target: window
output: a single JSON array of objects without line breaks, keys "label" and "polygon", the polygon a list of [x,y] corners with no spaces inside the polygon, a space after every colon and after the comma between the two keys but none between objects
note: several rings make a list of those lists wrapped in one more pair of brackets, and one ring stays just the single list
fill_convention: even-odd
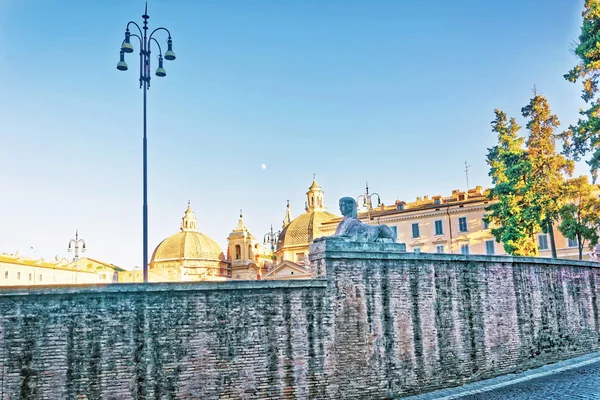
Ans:
[{"label": "window", "polygon": [[101,274],[100,278],[103,280],[106,280],[106,274]]},{"label": "window", "polygon": [[538,236],[538,246],[539,250],[546,250],[549,248],[548,243],[548,236],[545,234],[541,234],[539,235]]},{"label": "window", "polygon": [[441,204],[441,200],[439,199],[435,199],[434,202],[435,205],[437,205]]},{"label": "window", "polygon": [[390,226],[391,231],[392,230],[394,240],[395,239],[397,239],[397,226]]},{"label": "window", "polygon": [[32,273],[29,273],[28,275],[29,281],[32,281]]},{"label": "window", "polygon": [[482,225],[484,230],[489,229],[489,225],[487,221],[485,219],[487,216],[487,214],[484,214],[484,218],[482,220]]},{"label": "window", "polygon": [[413,223],[412,226],[412,236],[413,238],[417,238],[421,236],[420,235],[419,223]]},{"label": "window", "polygon": [[467,218],[465,217],[460,217],[459,220],[459,231],[462,232],[466,232],[468,231]]},{"label": "window", "polygon": [[486,250],[486,254],[489,255],[494,255],[495,253],[495,241],[493,240],[487,240],[485,243]]},{"label": "window", "polygon": [[437,245],[436,248],[436,253],[445,253],[445,245]]},{"label": "window", "polygon": [[236,245],[235,248],[235,259],[238,260],[241,258],[241,247],[240,245]]},{"label": "window", "polygon": [[569,237],[567,245],[569,247],[578,247],[578,242],[577,238],[571,239]]},{"label": "window", "polygon": [[39,281],[42,282],[42,276],[40,273],[39,277]]},{"label": "window", "polygon": [[304,252],[300,253],[297,253],[295,254],[296,258],[296,262],[298,263],[303,261],[304,257]]},{"label": "window", "polygon": [[460,247],[461,254],[465,255],[469,255],[470,253],[469,244],[461,244]]},{"label": "window", "polygon": [[5,271],[4,278],[7,279],[8,279],[9,275],[9,272],[7,271]]},{"label": "window", "polygon": [[436,220],[434,224],[435,224],[435,235],[443,235],[443,221],[441,220]]},{"label": "window", "polygon": [[420,254],[421,252],[421,248],[419,247],[415,247],[414,246],[413,251],[416,254]]},{"label": "window", "polygon": [[404,204],[398,204],[397,206],[397,210],[402,211],[400,210],[404,210]]},{"label": "window", "polygon": [[21,273],[19,272],[17,272],[17,280],[20,280]]}]

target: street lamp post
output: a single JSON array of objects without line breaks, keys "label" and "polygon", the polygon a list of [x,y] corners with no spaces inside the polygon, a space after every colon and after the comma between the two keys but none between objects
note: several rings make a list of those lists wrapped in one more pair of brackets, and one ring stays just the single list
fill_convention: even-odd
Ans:
[{"label": "street lamp post", "polygon": [[371,213],[373,210],[372,196],[377,196],[377,203],[378,207],[381,204],[380,199],[379,193],[375,193],[369,194],[368,182],[366,182],[366,190],[364,194],[357,197],[356,202],[357,200],[357,208],[361,197],[363,201],[363,207],[364,205],[367,209],[367,214],[369,222],[371,219]]},{"label": "street lamp post", "polygon": [[271,248],[271,259],[274,261],[275,246],[277,245],[281,231],[277,231],[275,232],[274,233],[272,224],[271,223],[270,231],[264,235],[264,239],[263,244],[265,245],[270,242]]},{"label": "street lamp post", "polygon": [[77,279],[78,265],[77,263],[79,258],[79,252],[80,246],[79,248],[80,243],[82,245],[81,249],[82,253],[86,251],[86,245],[84,240],[79,238],[78,234],[78,230],[76,230],[76,233],[75,238],[70,240],[68,246],[68,252],[70,252],[74,250],[74,259],[76,272],[75,277],[75,283],[77,283]]},{"label": "street lamp post", "polygon": [[[164,54],[164,59],[169,60],[175,60],[176,56],[172,49],[172,39],[169,30],[163,27],[155,28],[148,37],[147,33],[149,17],[147,11],[147,4],[146,2],[142,29],[136,22],[132,21],[127,23],[125,34],[125,38],[122,43],[120,53],[120,60],[117,65],[117,69],[121,71],[129,70],[124,58],[125,53],[132,53],[134,49],[130,41],[131,36],[139,38],[140,48],[140,77],[139,75],[140,88],[143,88],[143,281],[148,282],[148,215],[147,192],[147,116],[146,108],[147,96],[147,91],[150,87],[151,74],[150,69],[151,42],[154,41],[158,48],[159,53],[158,58],[158,67],[155,73],[157,77],[162,77],[166,76],[166,72],[163,66],[163,56],[162,49],[158,41],[152,36],[158,31],[162,30],[168,33],[167,44],[167,50]],[[131,33],[129,29],[131,25],[135,26],[138,30],[139,34]]]}]

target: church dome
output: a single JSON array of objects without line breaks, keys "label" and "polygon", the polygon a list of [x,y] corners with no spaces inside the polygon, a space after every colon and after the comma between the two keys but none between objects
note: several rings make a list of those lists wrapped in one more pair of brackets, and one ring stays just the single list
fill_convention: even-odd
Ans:
[{"label": "church dome", "polygon": [[211,238],[197,231],[197,222],[189,203],[181,224],[181,232],[175,234],[167,238],[160,243],[155,250],[152,256],[151,264],[167,261],[199,260],[206,261],[214,261],[218,262],[224,260],[224,255],[222,250],[218,244]]},{"label": "church dome", "polygon": [[307,246],[311,244],[315,238],[329,235],[323,232],[322,228],[322,224],[339,217],[329,212],[325,211],[324,198],[324,193],[313,175],[313,181],[307,193],[306,212],[292,220],[288,203],[286,215],[283,229],[278,239],[277,250],[298,246]]},{"label": "church dome", "polygon": [[280,233],[277,248],[277,250],[295,246],[303,246],[310,245],[314,239],[322,236],[326,236],[321,229],[322,224],[331,220],[339,217],[326,211],[310,211],[299,216],[290,222]]},{"label": "church dome", "polygon": [[188,260],[201,260],[220,261],[224,259],[224,255],[219,245],[211,238],[199,232],[184,231],[173,235],[167,238],[160,243],[155,250],[152,257],[152,263],[163,261]]}]

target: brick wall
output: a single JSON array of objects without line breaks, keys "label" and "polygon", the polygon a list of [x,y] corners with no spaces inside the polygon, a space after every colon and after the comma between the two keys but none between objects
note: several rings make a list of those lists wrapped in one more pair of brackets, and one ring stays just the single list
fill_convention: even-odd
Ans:
[{"label": "brick wall", "polygon": [[353,247],[333,241],[321,241],[312,246],[311,262],[318,279],[302,281],[261,281],[210,283],[185,283],[0,289],[0,398],[91,399],[137,398],[266,399],[297,398],[328,399],[351,398],[380,398],[417,393],[537,366],[598,349],[599,326],[596,283],[600,272],[592,263],[503,257],[436,255],[403,253],[393,244],[358,244]]},{"label": "brick wall", "polygon": [[600,265],[588,262],[500,256],[469,256],[445,254],[417,254],[400,252],[397,244],[356,244],[352,246],[342,242],[323,241],[312,246],[313,266],[316,274],[328,278],[327,296],[331,309],[326,337],[326,371],[330,371],[327,390],[328,398],[382,398],[420,393],[535,367],[597,350],[599,346],[598,290],[596,286],[600,279]]},{"label": "brick wall", "polygon": [[3,290],[0,297],[0,358],[3,367],[0,376],[0,398],[89,399],[125,399],[222,398],[226,399],[303,397],[309,393],[308,384],[318,385],[323,379],[322,347],[325,281],[275,281],[177,284],[115,285],[100,287],[17,290]]}]

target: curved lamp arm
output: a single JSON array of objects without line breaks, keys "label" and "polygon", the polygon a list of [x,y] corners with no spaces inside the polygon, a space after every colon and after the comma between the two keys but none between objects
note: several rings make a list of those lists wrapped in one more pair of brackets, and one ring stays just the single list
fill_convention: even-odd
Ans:
[{"label": "curved lamp arm", "polygon": [[151,33],[149,37],[150,38],[152,38],[154,33],[160,30],[163,30],[167,32],[169,36],[170,39],[171,37],[170,31],[167,28],[161,27],[158,28],[154,29]]},{"label": "curved lamp arm", "polygon": [[155,40],[154,41],[158,47],[159,49],[159,56],[163,57],[162,56],[162,51],[161,47],[159,43],[155,38],[151,37],[150,36],[149,42],[149,44],[151,40]]},{"label": "curved lamp arm", "polygon": [[130,37],[137,37],[139,39],[140,45],[140,50],[142,46],[142,38],[138,35],[134,33],[135,34],[130,34]]},{"label": "curved lamp arm", "polygon": [[376,194],[378,201],[378,206],[381,204],[380,197],[378,193],[372,193],[371,196],[375,196]]},{"label": "curved lamp arm", "polygon": [[126,29],[129,29],[129,26],[132,24],[136,26],[139,32],[139,35],[140,37],[143,36],[142,31],[140,27],[137,23],[133,21],[129,21],[127,24]]},{"label": "curved lamp arm", "polygon": [[363,195],[361,195],[356,198],[357,207],[358,209],[358,205],[360,201],[360,200],[358,199],[363,198],[363,206],[367,205],[366,204],[366,197]]}]

